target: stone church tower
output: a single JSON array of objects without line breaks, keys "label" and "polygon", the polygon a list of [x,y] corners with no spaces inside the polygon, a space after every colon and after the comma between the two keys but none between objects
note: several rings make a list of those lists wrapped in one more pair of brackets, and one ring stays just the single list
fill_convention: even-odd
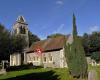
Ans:
[{"label": "stone church tower", "polygon": [[17,66],[23,64],[23,63],[26,64],[27,62],[26,50],[29,48],[29,43],[28,30],[28,25],[25,20],[23,16],[19,16],[16,21],[14,25],[13,26],[12,34],[19,35],[20,35],[24,38],[25,38],[27,46],[26,44],[26,47],[21,54],[19,53],[15,53],[11,55],[10,56],[10,66]]},{"label": "stone church tower", "polygon": [[25,20],[23,16],[19,16],[16,21],[16,22],[13,26],[13,33],[16,35],[20,35],[24,37],[27,43],[27,49],[29,47],[29,43],[28,30],[28,25]]}]

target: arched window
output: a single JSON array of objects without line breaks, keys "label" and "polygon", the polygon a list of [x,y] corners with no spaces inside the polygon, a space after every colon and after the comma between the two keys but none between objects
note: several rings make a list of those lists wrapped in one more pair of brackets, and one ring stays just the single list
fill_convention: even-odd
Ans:
[{"label": "arched window", "polygon": [[25,34],[26,32],[25,28],[21,26],[20,28],[20,32],[21,34]]}]

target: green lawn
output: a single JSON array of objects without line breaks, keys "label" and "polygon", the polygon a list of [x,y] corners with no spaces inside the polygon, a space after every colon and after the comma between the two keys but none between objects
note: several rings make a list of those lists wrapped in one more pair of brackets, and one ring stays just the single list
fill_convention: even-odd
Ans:
[{"label": "green lawn", "polygon": [[45,68],[41,68],[37,69],[32,69],[19,71],[15,71],[9,72],[5,75],[1,75],[0,78],[0,80],[17,80],[15,79],[20,80],[76,80],[74,79],[73,79],[70,77],[66,68],[60,69],[52,69],[48,68],[44,69]]},{"label": "green lawn", "polygon": [[96,67],[96,68],[98,75],[98,79],[100,79],[100,66]]},{"label": "green lawn", "polygon": [[[51,68],[44,68],[46,69],[42,68],[38,68],[36,69],[28,69],[19,71],[15,71],[7,72],[8,73],[4,75],[0,75],[0,80],[75,80],[77,79],[73,79],[68,73],[68,72],[67,68],[59,68],[55,69]],[[92,67],[94,66],[88,65],[88,70],[92,70],[93,69],[97,70],[98,76],[99,80],[100,78],[100,66]]]},{"label": "green lawn", "polygon": [[[76,80],[78,79],[73,79],[68,73],[68,72],[67,68],[59,68],[55,69],[51,68],[44,68],[46,69],[42,68],[37,68],[39,69],[30,69],[18,71],[16,71],[6,72],[8,73],[4,75],[0,75],[0,80]],[[97,69],[99,70],[99,74],[100,74],[100,70],[98,67]]]}]

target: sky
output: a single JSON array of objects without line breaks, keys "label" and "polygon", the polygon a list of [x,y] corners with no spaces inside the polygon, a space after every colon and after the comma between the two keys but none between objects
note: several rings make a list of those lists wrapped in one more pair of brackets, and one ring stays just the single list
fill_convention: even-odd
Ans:
[{"label": "sky", "polygon": [[29,29],[32,33],[36,35],[42,39],[44,39],[49,35],[57,33],[66,34],[71,34],[72,32],[72,17],[73,13],[74,13],[76,17],[76,21],[78,32],[79,35],[83,35],[85,33],[90,33],[94,31],[100,31],[100,0],[0,0],[0,23],[4,25],[7,29],[11,30],[13,25],[16,21],[17,17],[21,15],[22,17],[23,15],[25,19],[28,24]]}]

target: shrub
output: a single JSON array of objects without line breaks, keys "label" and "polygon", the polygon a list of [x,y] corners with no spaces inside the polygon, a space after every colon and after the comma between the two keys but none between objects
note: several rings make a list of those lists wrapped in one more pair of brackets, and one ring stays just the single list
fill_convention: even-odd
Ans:
[{"label": "shrub", "polygon": [[93,52],[91,56],[91,59],[94,59],[96,61],[100,61],[100,52],[99,51],[97,52]]},{"label": "shrub", "polygon": [[73,42],[71,43],[67,43],[67,45],[65,41],[65,53],[66,59],[68,66],[69,71],[72,76],[78,78],[83,78],[87,77],[87,61],[86,61],[84,49],[82,45],[81,40],[77,35],[77,31],[75,21],[75,17],[73,14],[73,36],[72,34],[73,38]]},{"label": "shrub", "polygon": [[27,64],[25,64],[18,66],[8,66],[10,67],[6,68],[6,71],[17,71],[25,69],[29,69],[34,68],[33,64],[31,63]]}]

